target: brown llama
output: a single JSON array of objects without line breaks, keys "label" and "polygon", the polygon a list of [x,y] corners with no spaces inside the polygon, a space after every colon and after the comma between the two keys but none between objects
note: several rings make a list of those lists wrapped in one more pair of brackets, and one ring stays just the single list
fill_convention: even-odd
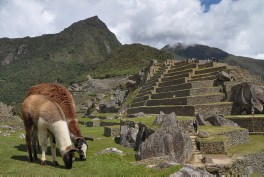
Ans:
[{"label": "brown llama", "polygon": [[[75,148],[79,149],[80,159],[82,160],[86,160],[86,152],[88,148],[88,146],[85,140],[93,140],[93,138],[89,137],[83,137],[83,136],[78,125],[78,121],[76,117],[75,108],[75,104],[72,95],[67,88],[62,85],[55,83],[42,83],[32,87],[27,95],[28,98],[28,96],[37,94],[44,95],[50,99],[52,101],[57,103],[62,109],[66,117],[68,125],[70,131],[70,135],[71,139],[74,144]],[[33,148],[36,147],[34,143],[33,144]]]},{"label": "brown llama", "polygon": [[[56,159],[56,148],[55,139],[58,144],[58,146],[66,168],[71,170],[74,156],[74,152],[79,150],[72,148],[72,144],[68,127],[66,119],[64,114],[62,110],[58,104],[51,101],[45,96],[41,95],[31,95],[26,98],[22,104],[22,115],[25,127],[26,133],[26,140],[28,155],[31,162],[33,161],[32,152],[32,135],[34,130],[37,135],[42,150],[41,165],[46,165],[46,158],[45,153],[47,149],[48,139],[50,137],[50,143],[53,160],[53,163],[58,167],[58,163]],[[36,158],[36,155],[34,151],[34,158]]]}]

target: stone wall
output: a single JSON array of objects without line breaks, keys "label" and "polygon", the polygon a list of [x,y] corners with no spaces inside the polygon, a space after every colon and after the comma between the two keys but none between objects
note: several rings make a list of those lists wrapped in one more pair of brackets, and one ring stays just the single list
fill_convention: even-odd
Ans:
[{"label": "stone wall", "polygon": [[223,141],[212,142],[208,141],[199,141],[198,139],[198,148],[202,153],[211,154],[226,154],[227,152],[227,147],[225,142]]},{"label": "stone wall", "polygon": [[245,128],[249,130],[249,132],[264,132],[264,117],[262,118],[252,118],[252,117],[250,114],[248,118],[229,118],[229,120],[231,120],[239,125],[240,127]]},{"label": "stone wall", "polygon": [[249,138],[248,130],[246,129],[240,129],[238,130],[230,131],[219,134],[224,136],[224,140],[214,141],[207,140],[209,141],[205,141],[202,139],[198,139],[198,148],[202,153],[213,154],[226,154],[228,149],[232,146],[240,144],[244,144],[248,142]]},{"label": "stone wall", "polygon": [[227,138],[227,148],[228,148],[235,145],[248,143],[249,139],[249,133],[247,129],[242,129],[238,130],[230,131],[222,133],[222,135],[226,136]]},{"label": "stone wall", "polygon": [[104,129],[104,135],[108,137],[116,137],[120,135],[120,127],[111,127],[105,126]]},{"label": "stone wall", "polygon": [[264,150],[261,150],[261,151],[254,153],[246,155],[242,157],[237,158],[235,162],[233,164],[231,168],[230,173],[232,175],[236,175],[240,174],[242,177],[242,175],[249,176],[253,173],[256,173],[260,175],[260,176],[264,174],[264,164],[263,160],[264,158]]},{"label": "stone wall", "polygon": [[232,103],[228,104],[230,103],[218,103],[220,104],[203,105],[195,105],[195,110],[196,114],[200,114],[206,117],[210,116],[214,114],[219,115],[217,114],[226,115],[230,115],[231,113],[232,107]]}]

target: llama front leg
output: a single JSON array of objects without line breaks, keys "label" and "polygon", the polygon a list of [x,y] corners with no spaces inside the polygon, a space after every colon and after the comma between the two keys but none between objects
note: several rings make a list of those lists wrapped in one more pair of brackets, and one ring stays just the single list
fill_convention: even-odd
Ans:
[{"label": "llama front leg", "polygon": [[48,133],[46,129],[40,128],[39,127],[38,133],[38,137],[40,145],[42,150],[41,165],[46,165],[46,158],[45,154],[47,150],[47,149]]},{"label": "llama front leg", "polygon": [[50,144],[52,156],[54,165],[57,166],[59,165],[56,158],[56,143],[54,135],[53,135],[51,132],[49,136],[50,138]]}]

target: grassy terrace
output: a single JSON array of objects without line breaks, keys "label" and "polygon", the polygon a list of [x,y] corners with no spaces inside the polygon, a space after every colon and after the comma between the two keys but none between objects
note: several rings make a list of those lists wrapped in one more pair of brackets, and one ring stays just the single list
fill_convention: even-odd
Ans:
[{"label": "grassy terrace", "polygon": [[[253,115],[227,115],[229,116],[225,116],[225,118],[231,119],[244,118],[253,118]],[[264,118],[264,114],[256,114],[255,113],[254,118]]]},{"label": "grassy terrace", "polygon": [[227,132],[237,130],[242,129],[244,128],[229,126],[199,126],[199,131],[204,131],[209,133],[209,137],[207,138],[200,138],[200,141],[203,142],[207,141],[210,142],[218,142],[223,141],[225,140],[225,136],[221,135],[223,132]]}]

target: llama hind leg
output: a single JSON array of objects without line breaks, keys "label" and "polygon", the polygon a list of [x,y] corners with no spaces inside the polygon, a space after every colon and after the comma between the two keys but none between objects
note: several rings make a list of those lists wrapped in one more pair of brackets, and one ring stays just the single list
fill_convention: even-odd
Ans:
[{"label": "llama hind leg", "polygon": [[28,154],[29,162],[33,162],[34,160],[32,154],[32,138],[33,126],[31,122],[30,121],[26,121],[24,118],[24,122],[26,133],[26,142],[27,150]]},{"label": "llama hind leg", "polygon": [[57,166],[59,165],[56,158],[56,143],[54,135],[53,135],[51,132],[49,136],[50,138],[50,144],[52,156],[54,165]]},{"label": "llama hind leg", "polygon": [[37,152],[38,138],[37,133],[38,135],[37,128],[35,125],[33,128],[32,142],[33,152],[34,160],[35,160],[39,159],[37,157]]}]

